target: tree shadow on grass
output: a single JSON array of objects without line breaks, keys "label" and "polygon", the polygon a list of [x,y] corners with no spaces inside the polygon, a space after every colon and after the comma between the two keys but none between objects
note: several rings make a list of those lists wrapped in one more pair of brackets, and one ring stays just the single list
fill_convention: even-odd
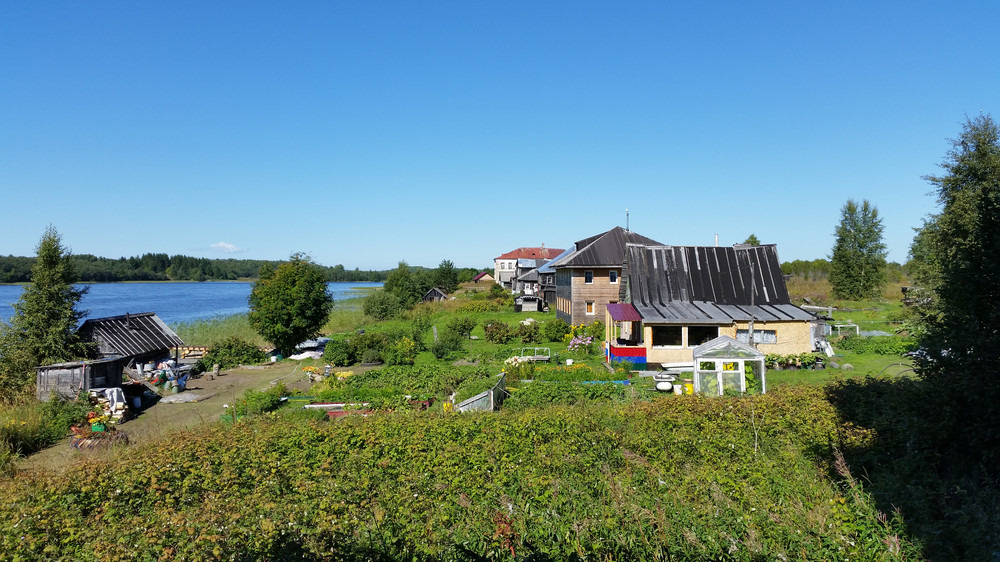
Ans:
[{"label": "tree shadow on grass", "polygon": [[840,439],[844,459],[852,475],[874,499],[879,510],[888,515],[899,509],[911,540],[921,546],[928,560],[1000,560],[1000,487],[996,478],[998,466],[984,464],[984,451],[961,445],[968,433],[962,426],[972,406],[968,399],[957,396],[917,378],[869,378],[838,381],[826,387],[828,398],[837,409],[843,421]]}]

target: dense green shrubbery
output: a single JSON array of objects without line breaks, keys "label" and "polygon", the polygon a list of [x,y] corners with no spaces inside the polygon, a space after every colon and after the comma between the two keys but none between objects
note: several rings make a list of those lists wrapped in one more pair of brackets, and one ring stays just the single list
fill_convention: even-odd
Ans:
[{"label": "dense green shrubbery", "polygon": [[352,347],[347,341],[340,339],[333,339],[325,345],[323,356],[323,360],[334,366],[340,367],[352,365],[356,362]]},{"label": "dense green shrubbery", "polygon": [[897,336],[863,336],[851,335],[845,337],[837,344],[837,348],[853,351],[857,353],[862,353],[882,355],[902,355],[917,348],[916,339]]},{"label": "dense green shrubbery", "polygon": [[572,330],[569,324],[563,320],[558,318],[553,320],[547,321],[542,329],[544,337],[551,342],[561,342],[566,334],[569,334]]},{"label": "dense green shrubbery", "polygon": [[468,339],[455,331],[447,328],[438,336],[438,339],[431,345],[430,350],[436,359],[442,360],[446,359],[464,350],[465,343]]},{"label": "dense green shrubbery", "polygon": [[267,354],[257,346],[239,337],[234,336],[225,339],[211,347],[204,357],[198,361],[200,371],[210,370],[214,364],[219,364],[221,368],[226,369],[236,367],[240,365],[253,365],[267,361]]},{"label": "dense green shrubbery", "polygon": [[516,330],[516,334],[519,340],[525,344],[540,342],[540,330],[538,324],[534,322],[528,323],[518,323]]},{"label": "dense green shrubbery", "polygon": [[496,320],[489,320],[484,323],[485,340],[491,343],[504,345],[510,343],[514,337],[514,330],[507,323]]},{"label": "dense green shrubbery", "polygon": [[648,404],[558,407],[486,415],[396,414],[344,419],[332,424],[275,424],[269,417],[232,426],[208,426],[138,449],[107,464],[95,459],[69,468],[65,475],[38,474],[0,483],[0,549],[11,558],[88,560],[143,557],[156,558],[491,560],[536,559],[642,560],[915,559],[922,554],[902,536],[898,518],[881,516],[870,498],[849,482],[843,487],[824,478],[815,463],[829,463],[838,418],[819,390],[803,388],[748,399],[664,398]]},{"label": "dense green shrubbery", "polygon": [[611,401],[622,401],[626,398],[625,385],[613,383],[600,383],[586,384],[562,381],[550,382],[541,379],[535,382],[521,384],[504,403],[504,409],[515,411],[542,406],[557,404],[562,405],[571,405],[590,400]]},{"label": "dense green shrubbery", "polygon": [[394,294],[385,290],[375,290],[364,299],[363,310],[364,314],[381,321],[388,320],[394,318],[402,312],[404,308],[400,302],[399,298]]},{"label": "dense green shrubbery", "polygon": [[470,313],[479,313],[500,312],[506,307],[506,303],[501,299],[493,299],[489,300],[472,300],[462,304],[458,309],[458,312],[467,314]]}]

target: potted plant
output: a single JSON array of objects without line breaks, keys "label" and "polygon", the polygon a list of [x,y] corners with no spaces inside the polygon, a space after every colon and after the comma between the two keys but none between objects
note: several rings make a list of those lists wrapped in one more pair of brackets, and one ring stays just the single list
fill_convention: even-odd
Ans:
[{"label": "potted plant", "polygon": [[765,363],[768,369],[778,370],[782,370],[782,357],[777,354],[767,354],[765,357]]},{"label": "potted plant", "polygon": [[795,354],[791,354],[783,357],[784,368],[790,370],[796,370],[799,368],[798,361],[799,357]]},{"label": "potted plant", "polygon": [[799,355],[799,363],[801,364],[801,368],[809,370],[812,369],[816,362],[816,356],[811,353],[803,353]]}]

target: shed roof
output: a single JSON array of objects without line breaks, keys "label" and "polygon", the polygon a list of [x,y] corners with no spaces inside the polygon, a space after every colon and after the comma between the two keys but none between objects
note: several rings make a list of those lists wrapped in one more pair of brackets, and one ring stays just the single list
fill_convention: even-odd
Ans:
[{"label": "shed roof", "polygon": [[172,347],[185,345],[182,339],[172,330],[153,312],[142,313],[86,320],[79,329],[82,337],[97,342],[99,355],[105,357],[115,356],[132,357],[143,355],[148,353],[167,350]]},{"label": "shed roof", "polygon": [[477,281],[481,280],[486,277],[490,277],[492,280],[492,275],[488,272],[484,271],[476,275],[473,279],[473,281]]},{"label": "shed roof", "polygon": [[813,315],[791,304],[774,245],[727,247],[663,246],[629,245],[627,254],[629,290],[632,302],[645,322],[664,323],[698,323],[711,324],[755,320],[766,321],[813,320]]},{"label": "shed roof", "polygon": [[575,251],[552,262],[551,267],[556,268],[611,267],[621,266],[625,258],[626,244],[660,245],[661,243],[631,231],[616,227],[610,230],[576,242]]}]

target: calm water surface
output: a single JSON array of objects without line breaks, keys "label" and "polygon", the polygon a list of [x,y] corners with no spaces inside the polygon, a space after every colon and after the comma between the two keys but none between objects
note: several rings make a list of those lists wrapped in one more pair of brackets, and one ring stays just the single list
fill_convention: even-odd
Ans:
[{"label": "calm water surface", "polygon": [[[79,308],[87,312],[87,319],[121,315],[128,313],[154,312],[168,324],[174,325],[178,323],[248,312],[247,300],[253,283],[243,282],[217,282],[179,283],[163,282],[159,283],[112,283],[83,285],[90,289],[83,298]],[[382,286],[381,282],[366,282],[350,283],[328,283],[331,294],[338,301],[367,294],[361,290]],[[13,314],[12,304],[18,301],[24,287],[16,285],[0,285],[0,318],[7,322]]]}]

